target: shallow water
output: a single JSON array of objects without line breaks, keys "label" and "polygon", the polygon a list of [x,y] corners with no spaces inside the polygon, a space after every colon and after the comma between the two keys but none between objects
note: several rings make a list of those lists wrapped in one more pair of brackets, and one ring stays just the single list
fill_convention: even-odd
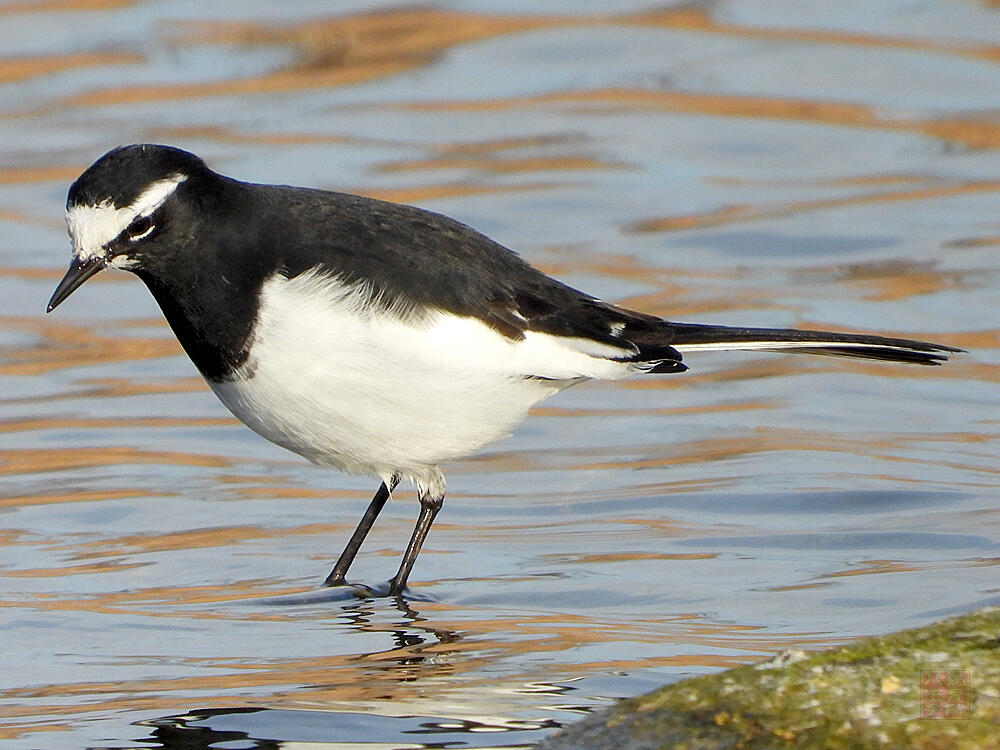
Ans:
[{"label": "shallow water", "polygon": [[[989,2],[733,2],[677,5],[606,1],[534,3],[426,3],[320,2],[54,2],[0,4],[0,634],[0,736],[6,749],[165,747],[523,747],[608,700],[794,647],[818,647],[999,602],[998,325],[1000,15]],[[541,405],[514,437],[448,468],[449,498],[415,570],[409,600],[362,600],[318,587],[375,489],[374,482],[313,468],[240,427],[206,389],[135,278],[109,273],[89,283],[49,317],[41,313],[69,258],[61,207],[69,181],[110,146],[135,141],[165,141],[196,151],[222,172],[245,179],[322,186],[420,204],[470,223],[577,287],[673,319],[736,324],[834,327],[928,338],[971,350],[940,369],[758,354],[689,356],[690,374],[575,387]],[[408,488],[385,512],[351,573],[358,581],[383,582],[393,571],[417,511]]]}]

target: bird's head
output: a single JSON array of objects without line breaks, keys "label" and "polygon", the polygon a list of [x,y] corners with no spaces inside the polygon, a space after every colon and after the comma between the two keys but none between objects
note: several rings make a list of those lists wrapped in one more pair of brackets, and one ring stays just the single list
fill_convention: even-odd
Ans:
[{"label": "bird's head", "polygon": [[68,270],[53,294],[46,310],[50,312],[89,278],[108,266],[128,270],[138,270],[163,253],[172,214],[176,214],[185,183],[208,172],[204,162],[195,155],[173,147],[143,144],[120,147],[105,154],[84,172],[69,188],[65,217],[73,248],[73,256]]}]

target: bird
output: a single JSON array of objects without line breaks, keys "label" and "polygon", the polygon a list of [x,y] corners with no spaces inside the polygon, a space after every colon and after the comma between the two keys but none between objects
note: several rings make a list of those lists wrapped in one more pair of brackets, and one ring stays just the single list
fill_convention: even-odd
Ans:
[{"label": "bird", "polygon": [[673,322],[607,302],[575,289],[539,271],[509,249],[455,219],[417,207],[321,189],[245,182],[214,172],[199,156],[169,145],[135,144],[112,149],[87,168],[67,191],[66,220],[72,247],[71,264],[47,304],[50,313],[84,282],[107,267],[129,271],[144,281],[180,344],[218,398],[242,422],[267,439],[316,463],[382,481],[324,585],[346,586],[348,570],[391,493],[403,478],[415,484],[420,512],[397,572],[376,594],[402,597],[421,547],[444,502],[446,484],[440,465],[473,453],[512,432],[536,403],[582,381],[685,372],[684,353],[714,350],[753,350],[860,358],[933,366],[962,350],[942,344],[865,334]]}]

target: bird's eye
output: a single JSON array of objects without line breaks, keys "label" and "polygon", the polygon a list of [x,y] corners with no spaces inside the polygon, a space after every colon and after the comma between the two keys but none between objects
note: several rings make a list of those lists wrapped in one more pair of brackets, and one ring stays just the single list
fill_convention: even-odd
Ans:
[{"label": "bird's eye", "polygon": [[128,228],[128,237],[131,242],[137,242],[150,234],[155,228],[151,218],[147,216],[138,218],[131,223]]}]

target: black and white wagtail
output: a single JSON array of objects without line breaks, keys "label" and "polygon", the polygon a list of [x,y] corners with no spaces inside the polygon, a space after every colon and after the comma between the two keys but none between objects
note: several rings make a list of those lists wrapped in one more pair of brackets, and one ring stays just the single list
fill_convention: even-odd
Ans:
[{"label": "black and white wagtail", "polygon": [[50,312],[90,277],[108,266],[134,272],[150,289],[178,340],[220,400],[245,424],[271,441],[314,462],[381,478],[382,484],[325,584],[339,586],[387,498],[403,477],[415,482],[421,507],[416,526],[388,592],[399,595],[446,494],[441,463],[467,455],[510,433],[535,403],[580,381],[685,371],[682,352],[739,349],[809,353],[933,365],[959,349],[937,344],[869,335],[676,323],[610,304],[562,284],[528,265],[515,253],[451,218],[414,207],[323,190],[246,183],[214,173],[199,157],[171,146],[133,145],[109,151],[82,174],[69,188],[66,217],[73,248],[72,264],[48,303]]}]

